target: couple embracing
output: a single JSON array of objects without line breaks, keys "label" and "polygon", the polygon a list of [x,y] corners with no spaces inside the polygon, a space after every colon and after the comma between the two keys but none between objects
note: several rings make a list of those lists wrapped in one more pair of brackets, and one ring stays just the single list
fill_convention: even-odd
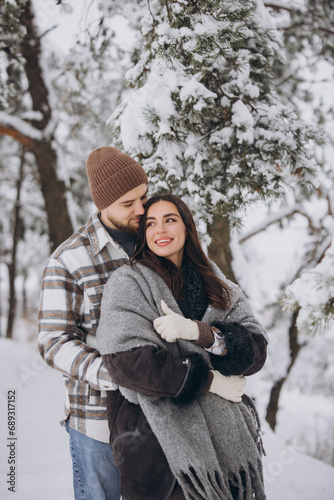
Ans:
[{"label": "couple embracing", "polygon": [[[207,258],[201,246],[192,214],[186,204],[179,198],[171,194],[155,195],[147,201],[147,178],[141,166],[128,156],[114,148],[104,147],[92,152],[86,164],[92,196],[99,211],[96,222],[100,240],[95,239],[96,249],[99,243],[99,275],[102,279],[103,294],[100,317],[95,324],[95,341],[90,347],[83,333],[84,327],[78,308],[72,316],[71,332],[80,330],[78,338],[62,335],[63,344],[53,332],[54,352],[53,363],[65,343],[77,341],[77,348],[86,343],[84,350],[86,365],[76,375],[77,380],[92,386],[85,378],[94,363],[98,366],[95,387],[101,411],[91,415],[91,421],[98,421],[104,407],[110,433],[109,460],[116,469],[109,470],[109,482],[114,484],[114,493],[96,498],[117,499],[120,491],[123,500],[197,499],[201,500],[240,499],[265,499],[261,460],[262,450],[258,415],[251,399],[244,394],[246,377],[259,371],[266,360],[267,334],[254,316],[249,304],[238,286],[227,280],[215,264]],[[69,406],[67,424],[69,433],[82,432],[93,426],[94,422],[81,428],[74,397]],[[107,244],[101,249],[101,237],[110,238],[114,248],[120,252],[108,267],[103,252],[114,250]],[[41,353],[49,360],[51,333],[40,333]],[[92,303],[99,290],[86,285],[91,291],[84,290]],[[59,250],[52,258],[59,263],[62,254]],[[79,367],[81,358],[78,350],[76,362]],[[73,371],[67,382],[70,388]],[[108,483],[108,470],[104,478]]]}]

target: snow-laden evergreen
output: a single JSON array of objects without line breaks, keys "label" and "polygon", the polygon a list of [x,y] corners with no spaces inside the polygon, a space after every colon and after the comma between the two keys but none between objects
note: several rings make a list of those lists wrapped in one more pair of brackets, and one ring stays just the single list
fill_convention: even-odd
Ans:
[{"label": "snow-laden evergreen", "polygon": [[273,10],[273,20],[282,32],[284,45],[287,50],[288,57],[285,64],[277,73],[280,93],[285,102],[291,99],[301,115],[312,119],[325,133],[325,144],[320,148],[315,148],[313,154],[322,165],[322,171],[317,174],[317,189],[308,201],[303,200],[299,211],[309,217],[308,232],[312,237],[312,241],[305,248],[305,257],[302,261],[297,280],[286,289],[283,295],[283,304],[286,309],[298,311],[297,324],[300,334],[303,338],[328,330],[332,332],[334,308],[333,310],[334,296],[333,245],[332,240],[334,232],[333,215],[333,191],[334,173],[333,166],[334,142],[333,111],[334,107],[333,92],[334,35],[333,30],[334,12],[332,2],[327,0],[302,0],[296,3],[290,0],[283,7],[278,3]]},{"label": "snow-laden evergreen", "polygon": [[240,207],[260,198],[265,199],[282,195],[293,186],[310,184],[316,166],[310,145],[317,134],[312,128],[299,120],[293,110],[280,101],[273,84],[273,67],[284,64],[283,50],[279,37],[255,2],[234,1],[214,2],[163,2],[154,0],[142,23],[142,50],[137,64],[127,72],[128,83],[132,89],[121,106],[114,112],[109,121],[118,139],[115,143],[140,160],[148,172],[154,190],[170,190],[185,197],[203,220],[210,223],[214,212],[223,210],[232,219]]}]

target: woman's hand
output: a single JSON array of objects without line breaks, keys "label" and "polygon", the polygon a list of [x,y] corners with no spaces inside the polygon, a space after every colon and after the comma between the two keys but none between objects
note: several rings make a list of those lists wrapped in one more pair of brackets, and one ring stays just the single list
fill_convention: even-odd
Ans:
[{"label": "woman's hand", "polygon": [[157,318],[153,322],[153,326],[157,333],[168,342],[174,342],[179,339],[196,341],[199,337],[199,331],[197,323],[174,312],[169,308],[163,300],[161,300],[161,308],[165,315]]},{"label": "woman's hand", "polygon": [[239,375],[225,376],[216,370],[212,370],[213,378],[209,391],[218,395],[223,398],[233,402],[241,402],[244,391],[246,384],[246,380],[244,376]]}]

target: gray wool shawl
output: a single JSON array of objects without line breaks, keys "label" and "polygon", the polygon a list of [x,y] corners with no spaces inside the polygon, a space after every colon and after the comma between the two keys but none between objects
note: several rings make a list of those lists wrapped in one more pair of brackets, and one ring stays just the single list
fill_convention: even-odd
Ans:
[{"label": "gray wool shawl", "polygon": [[[266,498],[263,485],[262,452],[258,415],[251,399],[244,395],[242,403],[230,402],[212,393],[203,394],[190,404],[184,405],[176,405],[171,398],[161,398],[149,396],[120,387],[120,391],[129,401],[140,405],[165,454],[172,472],[180,485],[187,500],[233,500],[229,485],[229,481],[241,490],[245,489],[245,500],[257,499],[262,500]],[[204,348],[188,341],[182,340],[172,343],[165,342],[155,331],[152,324],[154,319],[163,315],[160,303],[162,298],[174,312],[182,315],[174,296],[161,277],[145,266],[137,264],[133,268],[125,265],[112,274],[105,287],[102,301],[101,316],[97,333],[98,348],[101,354],[116,353],[147,345],[169,350],[176,356],[187,356],[192,353],[199,353],[211,368],[209,355]],[[226,279],[215,264],[211,263],[215,274],[231,287],[231,308],[227,312],[209,305],[202,319],[204,323],[211,324],[215,321],[241,323],[252,332],[266,336],[265,331],[254,317],[251,309],[239,287]]]}]

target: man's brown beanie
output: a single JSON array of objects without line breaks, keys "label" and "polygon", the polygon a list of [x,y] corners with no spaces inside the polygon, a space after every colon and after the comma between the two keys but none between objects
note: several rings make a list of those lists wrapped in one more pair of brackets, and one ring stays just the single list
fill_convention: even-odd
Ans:
[{"label": "man's brown beanie", "polygon": [[87,176],[89,181],[91,194],[93,200],[98,210],[102,210],[110,205],[129,191],[144,183],[148,183],[147,176],[142,166],[137,163],[136,161],[126,154],[113,147],[107,146],[103,146],[93,151],[89,156],[87,160]]}]

